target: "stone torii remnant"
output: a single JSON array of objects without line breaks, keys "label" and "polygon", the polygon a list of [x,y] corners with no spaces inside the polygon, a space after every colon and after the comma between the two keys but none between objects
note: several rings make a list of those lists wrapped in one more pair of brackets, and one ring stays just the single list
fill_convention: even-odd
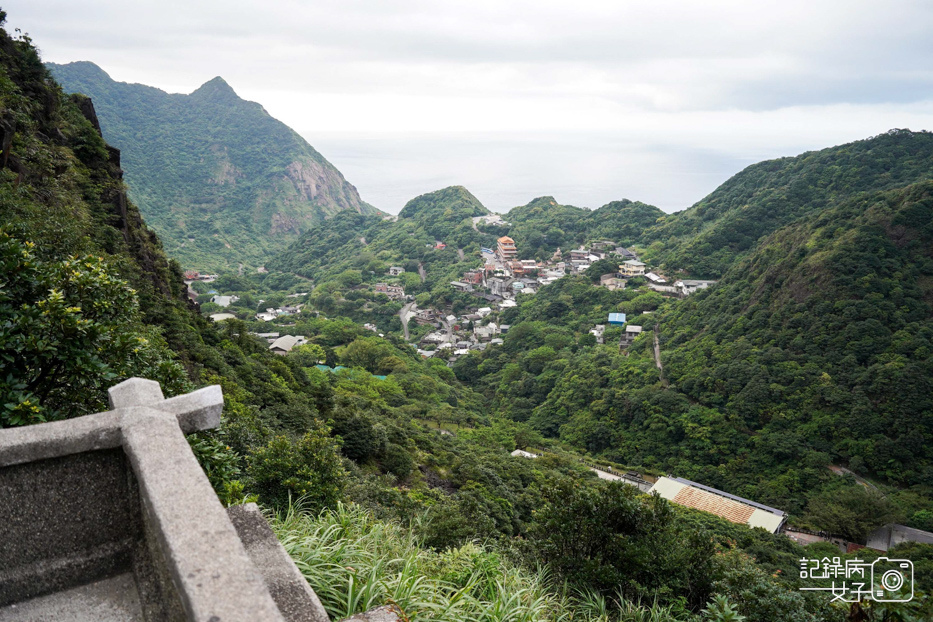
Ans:
[{"label": "stone torii remnant", "polygon": [[67,420],[0,430],[0,584],[0,621],[27,619],[119,620],[221,622],[330,622],[326,612],[255,506],[222,507],[184,435],[218,426],[224,401],[219,385],[165,400],[158,382],[133,377],[109,389],[110,411]]}]

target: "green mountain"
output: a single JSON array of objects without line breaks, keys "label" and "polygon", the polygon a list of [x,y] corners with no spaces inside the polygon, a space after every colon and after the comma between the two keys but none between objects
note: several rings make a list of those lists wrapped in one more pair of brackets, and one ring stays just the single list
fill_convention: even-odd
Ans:
[{"label": "green mountain", "polygon": [[659,328],[668,378],[685,396],[733,416],[737,428],[756,431],[753,452],[761,460],[798,462],[841,461],[857,472],[871,473],[900,484],[933,484],[933,207],[933,180],[894,190],[862,194],[778,230],[728,271],[716,288],[686,300],[661,317]]},{"label": "green mountain", "polygon": [[640,241],[648,249],[647,258],[673,272],[682,270],[696,278],[717,278],[723,275],[736,260],[751,250],[765,236],[797,219],[832,207],[861,192],[895,188],[933,177],[933,133],[892,130],[872,138],[796,156],[762,162],[748,167],[727,181],[708,196],[687,210],[663,217],[657,225],[646,230]]},{"label": "green mountain", "polygon": [[[458,377],[490,400],[494,409],[578,448],[615,461],[656,467],[806,516],[818,516],[806,500],[838,485],[827,467],[836,464],[894,487],[888,499],[903,501],[901,519],[923,530],[933,528],[928,500],[917,506],[915,494],[929,498],[933,479],[933,201],[933,166],[928,163],[931,135],[896,132],[855,144],[862,155],[856,170],[832,170],[837,179],[852,179],[852,186],[837,185],[835,199],[779,227],[733,259],[717,285],[678,301],[643,288],[612,292],[592,286],[590,277],[563,278],[501,317],[512,326],[502,348],[460,358],[453,368]],[[594,346],[587,332],[613,311],[623,312],[646,332],[625,352]],[[824,162],[818,157],[792,160],[798,179],[819,179]],[[770,177],[742,191],[771,203],[776,191]],[[889,170],[873,192],[857,171]],[[737,213],[728,211],[709,226],[724,235]],[[663,374],[656,366],[653,332],[658,335]],[[710,196],[720,197],[735,187],[736,177]],[[927,180],[884,190],[901,179]],[[698,238],[685,237],[684,247],[691,248]],[[774,220],[791,220],[791,215],[774,213]],[[752,201],[747,211],[764,209]]]},{"label": "green mountain", "polygon": [[[494,238],[473,228],[472,217],[491,214],[469,191],[459,185],[418,196],[407,203],[396,219],[350,214],[342,214],[311,229],[290,247],[268,263],[270,269],[297,273],[303,276],[320,280],[349,268],[363,268],[375,261],[377,265],[369,266],[367,270],[384,272],[389,264],[401,265],[407,262],[415,262],[410,272],[417,272],[418,261],[429,267],[449,266],[465,261],[463,269],[478,263],[480,245],[494,244]],[[470,254],[460,261],[457,248],[463,249]],[[445,243],[448,248],[435,249],[437,241]]]},{"label": "green mountain", "polygon": [[524,206],[513,208],[503,218],[512,224],[507,233],[517,241],[522,257],[547,258],[558,248],[566,251],[584,243],[607,239],[624,246],[638,242],[645,230],[657,224],[658,220],[664,217],[665,213],[657,207],[627,200],[615,201],[593,210],[558,204],[553,197],[539,197]]},{"label": "green mountain", "polygon": [[170,94],[151,87],[114,81],[93,62],[77,62],[64,65],[46,65],[67,92],[80,92],[93,99],[104,137],[120,150],[132,198],[164,242],[169,253],[186,267],[205,271],[235,268],[239,262],[258,267],[314,224],[343,210],[369,214],[378,212],[363,201],[339,171],[295,132],[269,115],[259,104],[241,99],[221,77],[214,78],[189,95]]}]

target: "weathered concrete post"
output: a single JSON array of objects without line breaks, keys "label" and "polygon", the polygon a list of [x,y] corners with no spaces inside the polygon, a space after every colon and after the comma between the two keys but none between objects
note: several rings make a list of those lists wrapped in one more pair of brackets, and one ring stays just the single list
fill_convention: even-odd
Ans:
[{"label": "weathered concrete post", "polygon": [[109,390],[111,406],[120,414],[124,448],[137,478],[142,506],[153,535],[157,539],[174,583],[178,587],[182,603],[189,620],[209,622],[283,620],[261,577],[252,564],[235,530],[189,446],[180,425],[196,429],[205,423],[210,427],[218,426],[223,403],[220,387],[211,387],[182,397],[167,407],[158,383],[134,377]]},{"label": "weathered concrete post", "polygon": [[27,619],[120,620],[216,622],[330,622],[325,611],[254,505],[224,509],[183,435],[219,426],[223,400],[219,385],[165,400],[158,383],[134,377],[109,389],[111,411],[60,421],[0,431],[0,621]]}]

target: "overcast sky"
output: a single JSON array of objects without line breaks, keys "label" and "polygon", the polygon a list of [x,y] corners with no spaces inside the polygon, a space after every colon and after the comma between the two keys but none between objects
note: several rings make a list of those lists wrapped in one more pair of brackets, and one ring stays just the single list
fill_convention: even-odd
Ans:
[{"label": "overcast sky", "polygon": [[[118,80],[148,84],[172,92],[189,92],[219,74],[243,97],[257,102],[317,145],[315,135],[340,152],[339,136],[352,132],[367,136],[415,132],[434,137],[459,132],[509,132],[511,136],[604,133],[644,149],[665,149],[738,163],[842,143],[899,127],[933,130],[933,3],[929,0],[755,0],[547,1],[363,0],[247,2],[241,0],[168,2],[112,0],[7,0],[8,26],[28,32],[48,62],[93,61]],[[336,162],[369,202],[379,205],[378,197],[368,196],[365,171],[387,155],[384,147],[354,174]],[[437,173],[440,155],[432,153],[429,165]],[[462,158],[451,157],[451,166],[463,166]]]}]

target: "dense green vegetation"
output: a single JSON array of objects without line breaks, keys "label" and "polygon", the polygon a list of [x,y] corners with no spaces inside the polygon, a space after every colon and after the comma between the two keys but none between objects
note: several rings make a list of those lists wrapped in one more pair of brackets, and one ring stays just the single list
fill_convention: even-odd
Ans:
[{"label": "dense green vegetation", "polygon": [[[375,322],[383,330],[400,331],[400,324],[392,319],[401,306],[387,301],[358,290],[369,290],[375,282],[387,282],[403,286],[407,294],[416,296],[420,305],[457,305],[458,310],[476,299],[468,295],[456,293],[450,285],[451,281],[459,280],[465,270],[481,267],[480,246],[495,247],[496,236],[473,229],[472,217],[490,213],[463,187],[450,187],[417,197],[405,205],[396,222],[348,213],[342,213],[310,230],[287,250],[268,263],[270,270],[295,274],[314,280],[316,286],[311,299],[317,309],[328,315],[342,315],[363,322]],[[406,272],[398,277],[386,277],[389,266],[402,266]],[[419,267],[424,270],[424,282],[419,275]],[[458,249],[463,251],[463,260],[459,257]],[[446,246],[438,249],[438,242]]]},{"label": "dense green vegetation", "polygon": [[[859,196],[779,230],[726,274],[717,286],[682,301],[667,300],[657,293],[629,289],[613,292],[590,287],[585,278],[564,278],[503,315],[512,327],[502,347],[461,358],[454,367],[457,376],[490,399],[498,411],[576,447],[618,462],[669,471],[787,510],[813,527],[830,528],[830,523],[807,509],[843,483],[826,467],[837,464],[891,486],[883,510],[858,514],[860,533],[893,518],[919,528],[930,528],[931,492],[929,445],[931,440],[931,268],[931,185],[923,182],[898,190]],[[666,386],[654,362],[651,332],[642,336],[624,354],[610,346],[597,346],[587,331],[612,311],[628,312],[632,322],[658,331]]]},{"label": "dense green vegetation", "polygon": [[659,208],[642,203],[625,200],[612,202],[594,210],[590,210],[557,204],[553,197],[540,197],[524,206],[513,208],[502,218],[513,225],[501,231],[516,240],[521,258],[548,259],[559,247],[565,252],[587,242],[610,240],[619,245],[626,246],[639,242],[644,231],[666,215]]},{"label": "dense green vegetation", "polygon": [[668,375],[687,396],[736,417],[739,426],[758,431],[757,445],[775,461],[808,459],[813,463],[842,460],[856,472],[871,473],[902,485],[933,485],[930,445],[933,416],[933,342],[933,183],[925,182],[894,191],[861,195],[782,229],[764,241],[755,252],[734,267],[717,287],[673,308],[660,321]]},{"label": "dense green vegetation", "polygon": [[187,269],[198,269],[204,272],[236,268],[239,262],[258,267],[310,226],[342,210],[365,213],[377,213],[342,176],[340,172],[295,132],[269,115],[261,105],[240,99],[223,78],[214,78],[189,95],[169,94],[149,86],[116,82],[92,62],[77,62],[64,65],[48,64],[54,76],[67,91],[82,93],[93,98],[104,137],[121,151],[131,197],[164,242],[169,253]]},{"label": "dense green vegetation", "polygon": [[[549,285],[499,316],[512,326],[501,345],[464,356],[450,369],[444,360],[423,359],[397,335],[397,304],[369,291],[375,280],[399,282],[422,301],[453,312],[474,302],[447,283],[480,262],[478,246],[491,246],[499,233],[471,223],[487,211],[464,188],[449,188],[413,199],[395,222],[346,210],[309,230],[265,275],[228,273],[207,287],[245,294],[231,309],[248,319],[261,304],[281,304],[286,293],[307,292],[306,307],[273,330],[306,336],[309,343],[279,357],[255,333],[266,325],[235,320],[212,325],[187,302],[179,265],[169,259],[126,195],[115,152],[102,141],[86,98],[65,95],[51,78],[28,39],[0,35],[0,125],[5,145],[0,166],[0,426],[82,415],[103,405],[107,386],[133,374],[156,378],[170,394],[211,383],[223,386],[225,405],[221,428],[191,437],[191,446],[223,501],[234,504],[250,497],[279,513],[274,526],[334,616],[395,600],[412,619],[635,620],[843,620],[847,614],[822,595],[800,593],[799,559],[840,555],[829,543],[802,548],[787,538],[685,509],[596,478],[579,457],[660,473],[668,471],[787,509],[793,521],[859,538],[873,525],[893,519],[926,529],[933,527],[929,445],[933,266],[933,184],[929,181],[847,196],[789,220],[729,266],[718,285],[680,301],[636,285],[612,292],[592,285],[602,268]],[[535,257],[591,239],[638,242],[659,218],[651,206],[620,201],[590,213],[540,200],[513,211],[510,234]],[[930,546],[907,545],[889,552],[916,561],[916,603],[868,608],[859,620],[928,619],[933,559]],[[895,170],[920,136],[896,132],[863,148],[866,171],[889,161],[890,179],[913,182],[923,159],[906,158],[904,179]],[[601,346],[588,331],[611,311],[621,311],[646,330],[625,353],[618,350],[619,328],[609,328]],[[872,491],[826,467],[844,465],[877,485]],[[540,449],[536,460],[509,456],[515,447]],[[387,332],[384,339],[359,326],[365,317]],[[653,332],[659,335],[663,373],[653,360]],[[391,264],[407,269],[399,278],[384,275]]]},{"label": "dense green vegetation", "polygon": [[684,270],[695,278],[717,278],[726,273],[735,260],[750,252],[763,237],[796,220],[834,206],[861,192],[891,189],[929,178],[933,169],[933,133],[893,130],[877,137],[819,151],[759,163],[744,169],[690,209],[661,218],[657,225],[646,230],[641,240],[643,246],[648,247],[647,257],[671,272]]}]

